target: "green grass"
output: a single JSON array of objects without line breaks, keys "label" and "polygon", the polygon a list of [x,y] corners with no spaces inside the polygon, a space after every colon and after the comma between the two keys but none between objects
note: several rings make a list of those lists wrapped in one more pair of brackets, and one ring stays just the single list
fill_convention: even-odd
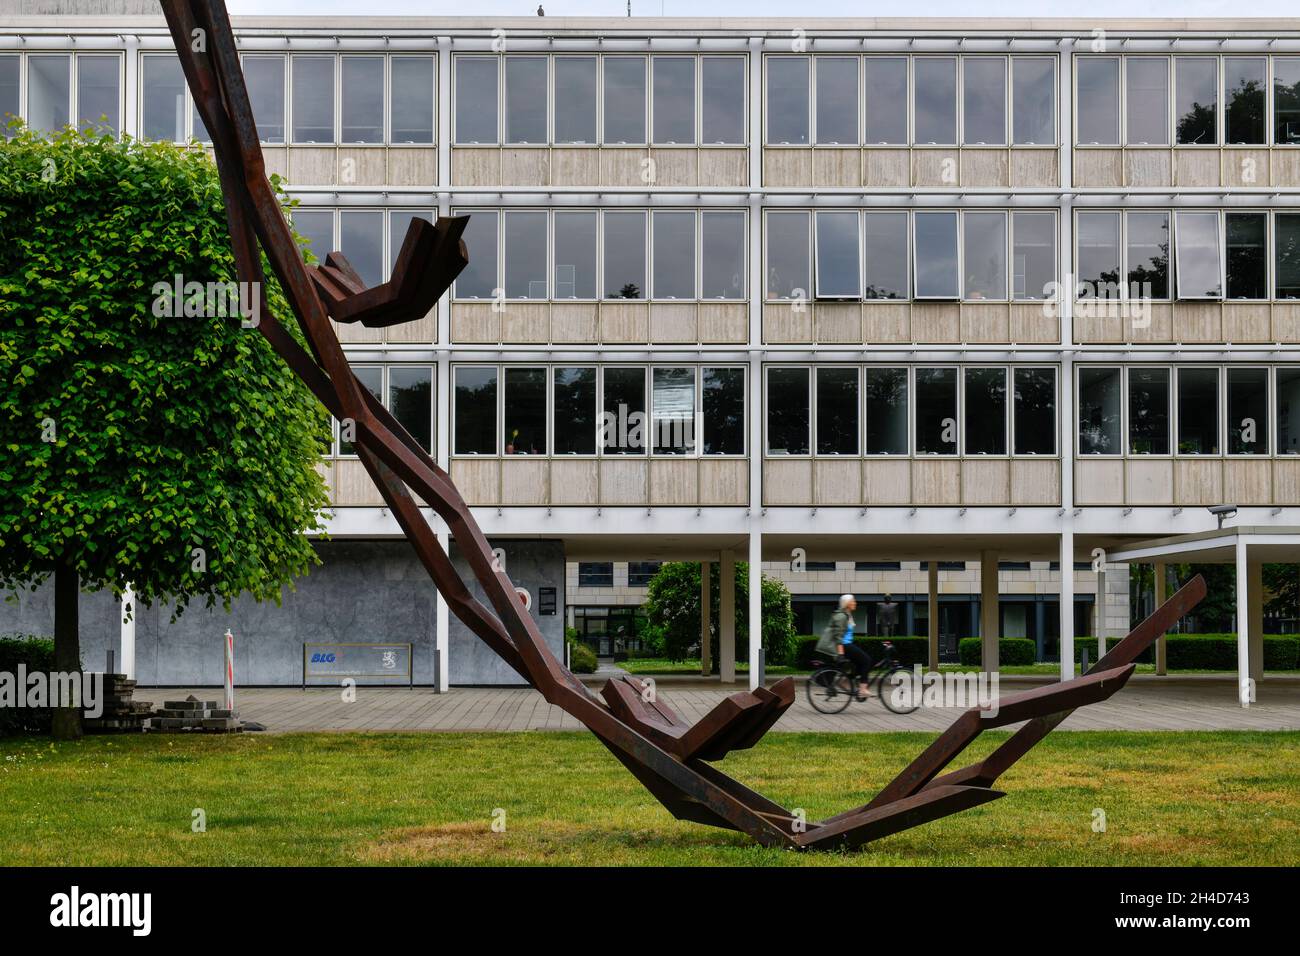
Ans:
[{"label": "green grass", "polygon": [[[447,864],[1055,865],[1292,864],[1300,855],[1300,733],[1055,733],[999,782],[1007,798],[877,842],[856,854],[796,854],[757,847],[736,833],[675,821],[591,736],[584,733],[341,734],[93,737],[74,743],[0,739],[0,865]],[[804,807],[812,820],[863,803],[924,746],[928,735],[906,733],[870,735],[773,733],[755,749],[728,757],[723,769],[789,807]],[[975,744],[972,757],[985,753],[1006,735],[989,732]],[[207,831],[190,832],[193,809],[206,811]],[[1107,832],[1092,831],[1094,807],[1106,811]],[[506,810],[505,832],[490,829],[495,808]]]}]

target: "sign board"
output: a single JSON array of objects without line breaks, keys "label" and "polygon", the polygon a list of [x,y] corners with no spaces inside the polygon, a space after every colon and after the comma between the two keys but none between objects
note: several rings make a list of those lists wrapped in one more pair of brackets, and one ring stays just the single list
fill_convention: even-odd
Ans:
[{"label": "sign board", "polygon": [[548,616],[552,616],[556,614],[557,610],[557,589],[553,587],[541,587],[539,590],[539,615]]},{"label": "sign board", "polygon": [[335,681],[345,678],[369,679],[390,678],[403,678],[413,687],[413,645],[409,643],[303,643],[303,688],[309,679],[330,679]]}]

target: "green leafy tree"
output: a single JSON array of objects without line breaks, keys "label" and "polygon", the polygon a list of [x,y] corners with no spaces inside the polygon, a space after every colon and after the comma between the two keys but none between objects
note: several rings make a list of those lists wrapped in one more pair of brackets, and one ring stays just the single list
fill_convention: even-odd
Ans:
[{"label": "green leafy tree", "polygon": [[[684,660],[688,649],[699,641],[701,628],[700,565],[694,562],[666,562],[650,581],[644,609],[650,625],[662,635],[663,652],[672,661]],[[763,646],[768,664],[783,664],[792,659],[795,637],[790,592],[780,581],[763,577],[761,604]],[[748,659],[748,564],[737,561],[735,568],[736,652],[739,660]],[[718,668],[718,624],[720,616],[720,567],[714,563],[710,576],[710,640],[714,673]]]},{"label": "green leafy tree", "polygon": [[[327,494],[315,467],[329,435],[328,416],[255,328],[207,294],[207,282],[236,282],[217,172],[201,150],[66,130],[48,139],[20,129],[0,149],[0,587],[11,592],[55,580],[55,668],[79,670],[78,591],[108,589],[119,596],[129,583],[140,603],[169,602],[178,615],[192,599],[226,606],[240,593],[278,601],[283,587],[319,560],[304,532],[320,530]],[[64,709],[55,715],[55,736],[75,736],[80,730],[78,712]],[[273,314],[289,317],[284,298],[272,282],[266,290]],[[183,303],[165,292],[182,276]]]}]

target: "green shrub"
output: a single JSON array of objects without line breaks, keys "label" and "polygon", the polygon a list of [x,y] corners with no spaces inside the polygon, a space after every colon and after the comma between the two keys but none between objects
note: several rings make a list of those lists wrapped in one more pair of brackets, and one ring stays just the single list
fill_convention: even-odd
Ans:
[{"label": "green shrub", "polygon": [[[1237,666],[1237,634],[1223,634],[1178,634],[1168,636],[1167,665],[1170,670],[1235,670]],[[1265,635],[1263,642],[1263,665],[1266,670],[1291,670],[1300,666],[1300,635]]]},{"label": "green shrub", "polygon": [[[1083,649],[1087,648],[1090,667],[1099,659],[1098,647],[1098,638],[1091,636],[1075,636],[1074,641],[1074,659],[1076,663],[1081,663]],[[1154,664],[1154,646],[1151,646],[1136,658],[1137,663]],[[1122,638],[1118,637],[1112,637],[1107,639],[1106,645],[1108,650],[1112,649]]]},{"label": "green shrub", "polygon": [[[1030,665],[1036,663],[1037,651],[1035,642],[1027,638],[1015,637],[1000,637],[998,643],[998,654],[999,666]],[[960,664],[970,666],[979,666],[982,662],[982,639],[977,637],[969,637],[960,639],[958,648]]]},{"label": "green shrub", "polygon": [[[908,666],[917,663],[924,665],[928,663],[928,636],[898,636],[891,639],[894,645],[894,660]],[[812,659],[816,654],[817,636],[802,635],[795,638],[793,663],[799,668],[807,670],[812,669]],[[883,658],[883,638],[875,637],[855,636],[854,643],[865,650],[873,662]]]},{"label": "green shrub", "polygon": [[[23,665],[28,673],[39,671],[49,673],[54,671],[54,644],[51,638],[11,634],[0,636],[0,673],[17,675],[19,666]],[[49,734],[51,729],[52,712],[50,708],[7,707],[0,707],[0,737],[24,734]]]},{"label": "green shrub", "polygon": [[570,670],[574,673],[582,673],[589,674],[595,672],[597,665],[597,658],[595,652],[584,643],[575,640],[569,642],[570,654]]}]

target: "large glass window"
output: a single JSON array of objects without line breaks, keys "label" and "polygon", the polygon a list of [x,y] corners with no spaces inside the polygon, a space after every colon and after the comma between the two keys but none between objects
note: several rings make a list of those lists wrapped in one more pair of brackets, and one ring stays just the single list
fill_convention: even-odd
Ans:
[{"label": "large glass window", "polygon": [[860,298],[860,280],[859,219],[857,211],[818,211],[815,216],[816,282],[816,297],[821,298]]},{"label": "large glass window", "polygon": [[1175,109],[1177,136],[1176,143],[1181,144],[1215,145],[1217,140],[1218,62],[1217,57],[1175,57]]},{"label": "large glass window", "polygon": [[807,144],[809,140],[809,57],[776,56],[765,58],[767,73],[767,93],[766,102],[767,144]]},{"label": "large glass window", "polygon": [[603,368],[603,402],[602,426],[604,454],[639,455],[646,453],[646,372],[645,368],[616,366]]},{"label": "large glass window", "polygon": [[743,455],[745,450],[745,369],[738,367],[702,368],[703,455]]},{"label": "large glass window", "polygon": [[63,54],[41,54],[28,56],[27,99],[27,124],[37,132],[53,132],[66,126],[70,123],[71,73],[71,57]]},{"label": "large glass window", "polygon": [[1120,273],[1120,212],[1079,212],[1077,219],[1078,232],[1077,247],[1078,296],[1085,299],[1117,297],[1119,293]]},{"label": "large glass window", "polygon": [[1266,144],[1267,57],[1226,57],[1224,61],[1225,123],[1225,144]]},{"label": "large glass window", "polygon": [[[383,391],[382,387],[383,375],[383,368],[379,366],[353,366],[352,370],[362,387],[366,389],[377,401],[383,402]],[[356,450],[354,444],[344,439],[340,429],[338,447],[338,454],[343,455],[356,455]]]},{"label": "large glass window", "polygon": [[504,414],[504,454],[509,455],[545,455],[547,448],[546,421],[546,390],[547,370],[543,367],[521,367],[505,366],[504,374],[503,410]]},{"label": "large glass window", "polygon": [[553,401],[555,444],[555,455],[591,455],[596,453],[596,434],[597,372],[595,367],[558,367],[553,370]]},{"label": "large glass window", "polygon": [[603,142],[607,144],[633,144],[646,143],[646,58],[638,56],[603,58],[603,87],[604,91]]},{"label": "large glass window", "polygon": [[[1169,294],[1169,214],[1164,212],[1131,212],[1126,215],[1127,231],[1127,251],[1129,295],[1135,298],[1165,299]],[[1219,270],[1216,263],[1215,274]]]},{"label": "large glass window", "polygon": [[384,58],[376,56],[342,56],[341,61],[341,142],[371,144],[384,142]]},{"label": "large glass window", "polygon": [[505,294],[508,299],[547,299],[547,215],[545,211],[529,210],[525,211],[504,211],[503,216]]},{"label": "large glass window", "polygon": [[768,368],[767,373],[767,447],[769,455],[803,455],[809,453],[810,408],[809,387],[809,370],[805,368]]},{"label": "large glass window", "polygon": [[434,64],[432,56],[399,56],[391,58],[391,142],[397,144],[431,144],[434,140]]},{"label": "large glass window", "polygon": [[247,55],[241,60],[247,89],[260,140],[265,143],[280,144],[285,143],[285,57],[277,55]]},{"label": "large glass window", "polygon": [[1130,145],[1169,145],[1169,59],[1165,57],[1127,57],[1125,63],[1126,111],[1126,142]]},{"label": "large glass window", "polygon": [[1056,100],[1054,59],[1047,57],[1011,57],[1012,91],[1013,145],[1040,145],[1056,143]]},{"label": "large glass window", "polygon": [[653,276],[652,297],[658,299],[695,299],[695,215],[693,211],[663,210],[652,213],[653,259]]},{"label": "large glass window", "polygon": [[814,58],[816,73],[816,142],[820,144],[856,144],[858,140],[859,101],[858,57],[821,57]]},{"label": "large glass window", "polygon": [[1007,298],[1007,228],[1005,212],[965,212],[964,217],[964,297],[975,300],[1002,300]]},{"label": "large glass window", "polygon": [[766,218],[767,252],[766,289],[768,298],[808,298],[810,289],[810,264],[809,213],[796,212],[769,212]]},{"label": "large glass window", "polygon": [[462,238],[469,254],[469,262],[455,280],[455,297],[489,299],[494,297],[498,279],[498,213],[494,211],[473,211]]},{"label": "large glass window", "polygon": [[966,57],[962,59],[963,75],[963,143],[970,145],[1006,145],[1007,60],[1002,57]]},{"label": "large glass window", "polygon": [[[1300,367],[1290,366],[1276,368],[1276,405],[1278,438],[1277,455],[1300,455]],[[1240,420],[1229,420],[1229,449],[1233,447],[1234,431],[1243,428]],[[1243,434],[1238,430],[1236,439],[1241,441]],[[1258,446],[1266,453],[1267,443]]]},{"label": "large glass window", "polygon": [[293,55],[292,60],[292,110],[294,143],[331,143],[335,142],[334,119],[334,77],[335,57]]},{"label": "large glass window", "polygon": [[693,453],[695,449],[695,383],[696,373],[694,367],[655,367],[652,376],[652,423],[655,454],[682,455]]},{"label": "large glass window", "polygon": [[299,207],[292,213],[292,223],[294,230],[308,241],[308,248],[317,263],[324,262],[325,258],[334,248],[334,212],[330,210],[303,208]]},{"label": "large glass window", "polygon": [[904,212],[870,212],[864,214],[865,285],[863,295],[864,299],[906,299],[908,292],[908,214]]},{"label": "large glass window", "polygon": [[1300,298],[1300,214],[1274,212],[1275,233],[1274,238],[1275,282],[1275,297],[1279,299],[1291,299]]},{"label": "large glass window", "polygon": [[909,446],[908,435],[908,372],[906,368],[886,368],[867,366],[864,371],[864,384],[866,415],[866,431],[865,454],[870,455],[907,455]]},{"label": "large glass window", "polygon": [[869,56],[864,60],[866,120],[864,143],[880,145],[899,145],[908,143],[908,60],[904,57],[885,57]]},{"label": "large glass window", "polygon": [[604,216],[604,294],[605,299],[640,299],[645,297],[646,275],[646,214],[641,211],[605,211]]},{"label": "large glass window", "polygon": [[[185,141],[185,99],[186,83],[178,57],[174,55],[150,55],[143,58],[141,69],[142,98],[141,133],[145,140],[171,142]],[[4,58],[0,58],[0,72],[4,66]],[[0,113],[4,112],[3,103],[0,103]]]},{"label": "large glass window", "polygon": [[596,299],[597,230],[597,211],[560,211],[554,213],[554,255],[555,267],[553,299]]},{"label": "large glass window", "polygon": [[1080,455],[1118,455],[1124,453],[1121,442],[1122,398],[1121,370],[1117,367],[1098,367],[1088,366],[1079,368],[1078,425],[1078,451]]},{"label": "large glass window", "polygon": [[1039,300],[1050,297],[1051,284],[1055,282],[1057,269],[1056,246],[1056,221],[1053,213],[1017,212],[1012,214],[1013,243],[1012,262],[1012,294],[1016,300]]},{"label": "large glass window", "polygon": [[1019,455],[1056,455],[1056,370],[1050,367],[1028,367],[1013,369],[1014,454]]},{"label": "large glass window", "polygon": [[816,413],[817,453],[821,455],[858,455],[860,401],[858,396],[859,372],[857,367],[832,367],[819,367],[816,371]]},{"label": "large glass window", "polygon": [[77,59],[78,93],[78,126],[83,129],[106,130],[116,134],[120,128],[121,99],[120,94],[120,58],[115,55],[80,55]]},{"label": "large glass window", "polygon": [[396,419],[427,453],[433,453],[433,373],[430,367],[394,366],[389,368],[388,407]]},{"label": "large glass window", "polygon": [[456,56],[455,61],[455,141],[466,144],[494,144],[498,142],[498,57]]},{"label": "large glass window", "polygon": [[746,142],[745,129],[747,115],[745,108],[745,60],[739,57],[701,57],[701,144],[738,144]]},{"label": "large glass window", "polygon": [[1273,57],[1273,77],[1274,142],[1280,145],[1300,143],[1300,57]]},{"label": "large glass window", "polygon": [[1218,368],[1191,367],[1177,369],[1178,453],[1184,455],[1217,455],[1219,451],[1219,372]]},{"label": "large glass window", "polygon": [[745,213],[738,211],[702,211],[701,216],[701,297],[705,299],[742,299],[745,295]]},{"label": "large glass window", "polygon": [[1264,368],[1228,368],[1227,376],[1228,452],[1235,455],[1267,455],[1269,451],[1268,418],[1268,370]]},{"label": "large glass window", "polygon": [[506,56],[505,61],[505,143],[541,144],[547,142],[547,88],[548,58],[541,56]]},{"label": "large glass window", "polygon": [[917,212],[914,217],[914,235],[915,253],[912,260],[916,286],[915,295],[919,298],[941,298],[954,299],[959,296],[958,267],[958,225],[956,212]]},{"label": "large glass window", "polygon": [[964,427],[965,455],[1003,455],[1007,453],[1007,370],[1001,367],[983,368],[969,368],[964,369]]},{"label": "large glass window", "polygon": [[1129,455],[1169,455],[1169,419],[1170,391],[1169,368],[1130,368],[1128,376],[1128,411]]},{"label": "large glass window", "polygon": [[368,288],[379,284],[384,280],[383,242],[384,238],[384,213],[379,210],[342,210],[340,214],[340,250]]},{"label": "large glass window", "polygon": [[432,224],[435,220],[433,211],[420,210],[408,208],[402,208],[389,211],[389,246],[388,265],[385,275],[390,279],[413,219],[420,218]]},{"label": "large glass window", "polygon": [[1227,295],[1228,299],[1267,299],[1267,214],[1262,212],[1256,213],[1230,213],[1225,214]]},{"label": "large glass window", "polygon": [[16,55],[0,55],[0,137],[8,138],[10,134],[7,126],[11,119],[20,116],[20,80],[21,58]]},{"label": "large glass window", "polygon": [[493,455],[497,453],[496,429],[497,413],[497,371],[495,367],[463,366],[454,368],[454,454]]},{"label": "large glass window", "polygon": [[955,145],[957,141],[957,61],[952,57],[921,56],[913,59],[913,108],[915,125],[914,140],[917,144]]},{"label": "large glass window", "polygon": [[695,57],[683,56],[653,56],[652,61],[653,83],[653,142],[667,144],[689,144],[695,142]]},{"label": "large glass window", "polygon": [[1076,58],[1077,108],[1076,124],[1078,142],[1082,144],[1119,145],[1120,139],[1119,58],[1084,56]]},{"label": "large glass window", "polygon": [[915,369],[916,454],[921,455],[956,455],[958,451],[958,388],[957,383],[958,369],[954,367],[922,368]]},{"label": "large glass window", "polygon": [[1222,293],[1219,213],[1212,211],[1180,211],[1176,213],[1177,271],[1178,297],[1184,299],[1220,298]]},{"label": "large glass window", "polygon": [[597,58],[590,56],[561,56],[554,59],[555,87],[554,104],[555,142],[561,144],[594,144],[597,140]]}]

